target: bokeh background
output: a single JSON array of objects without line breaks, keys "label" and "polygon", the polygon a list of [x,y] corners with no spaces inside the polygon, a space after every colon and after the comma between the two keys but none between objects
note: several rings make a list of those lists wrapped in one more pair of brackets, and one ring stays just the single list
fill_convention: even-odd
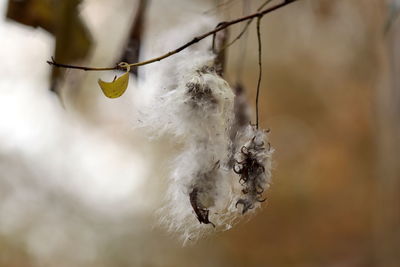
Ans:
[{"label": "bokeh background", "polygon": [[[184,247],[177,238],[158,226],[157,208],[162,202],[168,163],[173,156],[174,145],[165,140],[150,140],[132,124],[141,118],[134,111],[139,87],[133,74],[126,94],[117,100],[106,99],[97,86],[97,78],[111,79],[115,72],[93,73],[77,71],[56,72],[45,62],[53,56],[60,61],[93,66],[110,66],[124,58],[137,60],[136,48],[140,47],[140,58],[145,59],[160,46],[177,47],[180,39],[160,44],[157,39],[181,32],[181,40],[188,40],[207,29],[195,26],[204,19],[223,21],[251,13],[265,1],[152,0],[142,7],[139,0],[57,0],[8,0],[0,3],[0,186],[0,266],[194,266],[330,266],[334,267],[373,266],[400,266],[400,166],[399,161],[400,137],[400,36],[399,1],[369,0],[301,0],[264,17],[262,21],[263,71],[260,114],[262,127],[271,129],[271,143],[275,150],[273,184],[268,193],[268,202],[261,210],[232,229]],[[230,84],[243,83],[248,101],[254,103],[258,71],[256,34],[254,23],[247,34],[229,48],[226,58],[225,77]],[[242,29],[243,24],[230,28],[231,39]]]}]

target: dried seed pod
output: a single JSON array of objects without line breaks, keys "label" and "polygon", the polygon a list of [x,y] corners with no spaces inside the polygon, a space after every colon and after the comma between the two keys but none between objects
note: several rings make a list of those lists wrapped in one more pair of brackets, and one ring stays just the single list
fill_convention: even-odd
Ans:
[{"label": "dried seed pod", "polygon": [[[242,204],[242,214],[246,213],[249,210],[254,208],[256,203],[266,201],[262,197],[262,195],[268,185],[270,174],[269,170],[271,153],[272,153],[269,143],[266,149],[264,140],[265,136],[265,132],[258,130],[253,126],[249,126],[251,127],[249,132],[253,135],[250,140],[245,143],[237,154],[236,161],[233,167],[234,172],[239,175],[239,184],[244,187],[242,190],[243,196],[237,200],[235,207]],[[268,172],[265,171],[267,166]]]},{"label": "dried seed pod", "polygon": [[207,207],[214,205],[215,201],[215,194],[216,180],[217,172],[220,167],[220,161],[217,161],[212,168],[205,172],[203,171],[199,172],[195,179],[195,183],[191,192],[189,195],[191,205],[200,223],[211,224],[215,227],[214,223],[209,221],[209,210]]},{"label": "dried seed pod", "polygon": [[209,220],[209,210],[201,206],[203,205],[199,202],[198,195],[198,188],[195,187],[190,194],[190,202],[192,206],[200,223],[209,224],[210,224],[214,227],[216,226],[211,222]]}]

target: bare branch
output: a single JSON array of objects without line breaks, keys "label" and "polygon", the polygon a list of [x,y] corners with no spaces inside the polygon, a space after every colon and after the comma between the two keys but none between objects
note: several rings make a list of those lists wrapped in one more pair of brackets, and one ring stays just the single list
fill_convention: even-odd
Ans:
[{"label": "bare branch", "polygon": [[208,14],[216,11],[223,7],[225,7],[229,5],[230,4],[236,0],[227,0],[226,2],[220,3],[215,6],[215,7],[203,12],[203,14]]},{"label": "bare branch", "polygon": [[266,0],[257,10],[257,11],[261,11],[264,7],[273,1],[274,0]]},{"label": "bare branch", "polygon": [[51,61],[45,61],[50,65],[52,65],[56,67],[62,68],[77,69],[87,71],[103,71],[116,70],[120,68],[118,66],[112,67],[99,68],[93,67],[88,67],[72,65],[67,64],[57,63],[53,57],[52,56]]},{"label": "bare branch", "polygon": [[[209,36],[213,35],[218,32],[238,23],[256,18],[261,18],[265,15],[281,8],[299,0],[286,0],[281,3],[264,10],[254,13],[250,15],[239,18],[233,20],[220,23],[215,29],[193,38],[192,40],[174,50],[171,51],[163,55],[145,61],[134,63],[129,64],[130,67],[134,67],[141,66],[157,62],[176,54],[187,48],[192,45],[195,44]],[[47,61],[47,63],[56,67],[66,68],[70,68],[79,69],[87,71],[97,71],[112,70],[121,69],[117,64],[115,67],[98,68],[77,66],[70,65],[57,63],[53,60],[51,61]]]},{"label": "bare branch", "polygon": [[[238,40],[242,37],[247,30],[251,23],[252,23],[253,19],[249,19],[251,20],[248,20],[241,32],[230,42],[223,48],[225,49],[229,47]],[[266,0],[257,10],[258,12],[262,10],[265,6],[273,1],[274,0]]]}]

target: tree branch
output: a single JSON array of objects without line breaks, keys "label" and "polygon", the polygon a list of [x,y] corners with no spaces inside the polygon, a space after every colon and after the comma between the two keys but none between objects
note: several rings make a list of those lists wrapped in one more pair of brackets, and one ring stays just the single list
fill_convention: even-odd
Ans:
[{"label": "tree branch", "polygon": [[[192,45],[195,44],[209,36],[210,36],[233,25],[238,23],[256,18],[260,19],[265,15],[281,8],[299,0],[286,0],[281,3],[261,11],[254,13],[250,15],[235,19],[230,21],[226,21],[218,24],[218,25],[215,29],[193,38],[192,40],[172,51],[158,57],[153,58],[145,61],[134,63],[129,64],[129,67],[134,67],[141,66],[157,62],[176,54],[187,48]],[[56,67],[78,69],[86,71],[99,71],[114,70],[121,69],[120,63],[113,67],[98,68],[92,67],[86,67],[62,64],[55,62],[53,58],[52,61],[47,61],[47,63]]]},{"label": "tree branch", "polygon": [[[243,28],[242,30],[232,41],[227,44],[224,48],[225,49],[229,47],[238,40],[242,37],[247,30],[251,23],[252,23],[253,19],[249,19],[246,24]],[[261,11],[266,5],[273,1],[274,0],[266,0],[257,10],[257,12]]]}]

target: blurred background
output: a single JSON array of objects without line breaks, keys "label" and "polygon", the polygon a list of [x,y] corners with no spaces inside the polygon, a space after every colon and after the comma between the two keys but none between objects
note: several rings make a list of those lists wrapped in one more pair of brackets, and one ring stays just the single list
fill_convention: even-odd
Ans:
[{"label": "blurred background", "polygon": [[[168,164],[172,157],[173,145],[165,140],[149,140],[133,123],[139,119],[134,109],[139,101],[140,79],[152,79],[132,73],[129,89],[122,97],[114,100],[106,99],[97,86],[97,78],[110,79],[118,72],[93,72],[53,70],[45,61],[54,56],[57,61],[90,66],[111,66],[122,60],[133,62],[175,47],[211,28],[196,26],[200,21],[223,21],[253,13],[265,0],[148,0],[6,0],[0,2],[0,123],[0,267],[33,266],[330,266],[334,267],[361,266],[400,266],[400,166],[399,162],[400,110],[400,2],[395,0],[301,0],[266,16],[262,19],[263,71],[260,118],[262,127],[271,129],[271,144],[276,150],[274,158],[273,184],[268,192],[268,203],[254,215],[230,229],[184,248],[177,238],[158,226],[157,210],[162,203]],[[230,47],[226,55],[225,77],[230,84],[243,83],[249,103],[254,103],[258,74],[257,41],[254,22],[246,35]],[[245,25],[240,24],[230,28],[229,35],[232,40]],[[173,31],[180,33],[179,38],[159,43]]]}]

